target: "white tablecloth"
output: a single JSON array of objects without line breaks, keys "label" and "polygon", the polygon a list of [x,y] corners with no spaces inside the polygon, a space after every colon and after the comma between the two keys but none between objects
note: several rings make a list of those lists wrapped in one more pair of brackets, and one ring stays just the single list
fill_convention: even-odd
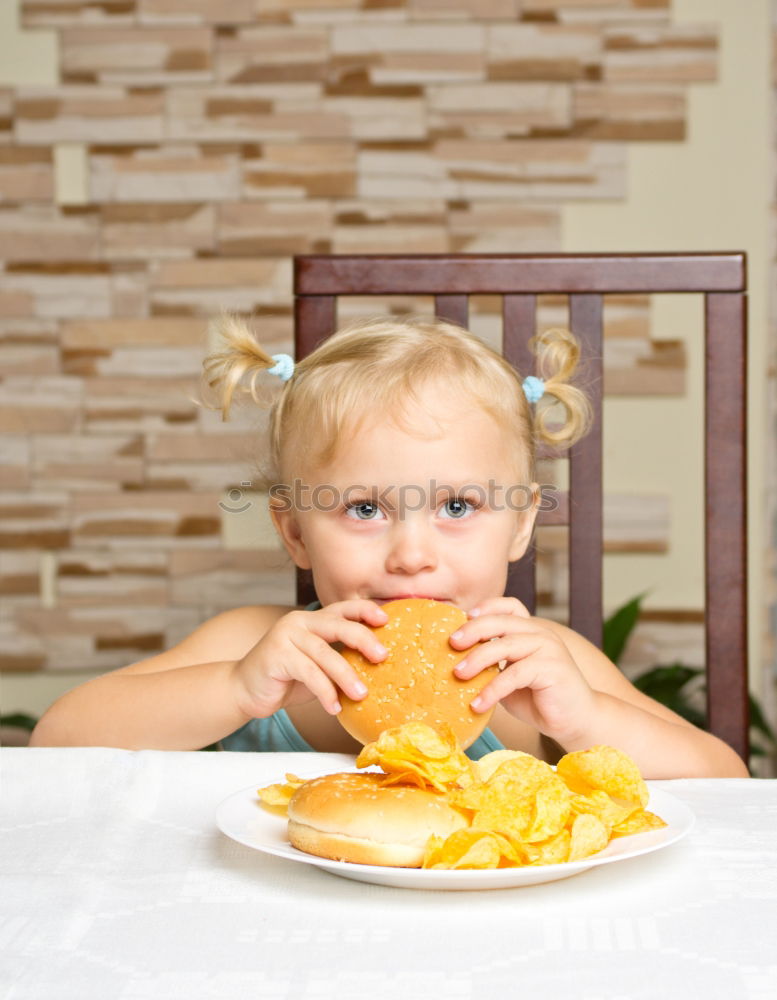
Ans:
[{"label": "white tablecloth", "polygon": [[319,755],[137,752],[101,749],[7,749],[0,751],[2,817],[0,821],[0,995],[6,1000],[99,1000],[273,998],[359,1000],[531,997],[612,1000],[682,998],[775,1000],[777,989],[777,780],[686,780],[661,783],[661,787],[690,805],[698,819],[687,838],[653,854],[604,866],[563,881],[498,891],[434,892],[381,887],[343,879],[313,867],[269,856],[233,842],[218,831],[213,817],[218,803],[234,791],[278,779],[287,770],[314,773]]}]

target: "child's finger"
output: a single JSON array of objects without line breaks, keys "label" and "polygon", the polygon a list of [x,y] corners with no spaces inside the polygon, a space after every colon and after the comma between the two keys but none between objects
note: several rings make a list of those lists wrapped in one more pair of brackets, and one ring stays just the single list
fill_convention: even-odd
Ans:
[{"label": "child's finger", "polygon": [[355,599],[347,601],[339,602],[328,606],[315,614],[332,613],[353,621],[362,621],[372,626],[378,627],[386,624],[388,616],[381,606],[374,601],[366,599]]},{"label": "child's finger", "polygon": [[324,672],[317,668],[315,664],[309,661],[305,666],[300,669],[298,679],[320,703],[328,714],[337,715],[341,710],[338,689]]},{"label": "child's finger", "polygon": [[310,626],[300,631],[318,637],[328,644],[338,643],[360,652],[372,662],[377,663],[386,657],[388,651],[380,642],[372,630],[361,621],[341,617],[335,614],[323,616],[315,620],[314,626]]},{"label": "child's finger", "polygon": [[514,615],[524,618],[532,617],[524,604],[515,597],[503,597],[487,599],[469,610],[468,614],[470,618],[476,618],[486,615]]},{"label": "child's finger", "polygon": [[333,714],[339,713],[338,688],[355,701],[366,697],[367,689],[362,680],[340,654],[319,636],[307,632],[296,640],[295,645],[303,657],[298,677],[321,702],[327,711]]},{"label": "child's finger", "polygon": [[471,619],[465,623],[451,635],[449,640],[452,647],[458,650],[466,649],[480,642],[507,635],[522,634],[539,634],[543,632],[543,626],[534,619],[520,615],[494,614],[488,614]]},{"label": "child's finger", "polygon": [[543,646],[543,638],[536,633],[526,633],[522,635],[512,635],[496,638],[492,641],[478,646],[470,651],[466,657],[455,666],[454,671],[456,676],[463,680],[469,680],[486,668],[505,661],[512,663],[522,660],[538,652]]},{"label": "child's finger", "polygon": [[470,703],[471,708],[478,713],[487,712],[503,699],[517,690],[534,690],[538,687],[548,686],[548,678],[544,676],[542,668],[529,658],[510,665],[491,680]]}]

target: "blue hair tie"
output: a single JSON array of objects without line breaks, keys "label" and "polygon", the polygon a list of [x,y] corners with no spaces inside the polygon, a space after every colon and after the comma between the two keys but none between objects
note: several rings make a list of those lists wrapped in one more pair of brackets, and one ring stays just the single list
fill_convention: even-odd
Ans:
[{"label": "blue hair tie", "polygon": [[545,393],[545,381],[535,376],[531,375],[525,378],[522,383],[522,387],[527,400],[531,405],[535,404],[542,398]]},{"label": "blue hair tie", "polygon": [[292,376],[294,371],[294,360],[289,354],[277,354],[272,356],[272,360],[276,362],[274,366],[267,369],[268,374],[275,375],[285,382],[289,380]]}]

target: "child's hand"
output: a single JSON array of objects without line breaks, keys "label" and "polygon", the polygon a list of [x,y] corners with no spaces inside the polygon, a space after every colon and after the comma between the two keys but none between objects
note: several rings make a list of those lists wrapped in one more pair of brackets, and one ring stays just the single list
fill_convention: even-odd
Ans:
[{"label": "child's hand", "polygon": [[577,666],[561,638],[550,628],[530,615],[526,608],[516,599],[503,597],[484,602],[470,612],[471,619],[451,636],[451,645],[458,650],[467,649],[479,641],[490,640],[475,648],[455,669],[456,675],[468,680],[487,666],[504,662],[504,667],[471,704],[475,711],[484,712],[500,701],[510,713],[565,746],[576,739],[578,733],[589,727],[596,709],[596,695]]},{"label": "child's hand", "polygon": [[338,642],[359,651],[375,664],[386,657],[387,652],[367,625],[378,626],[386,624],[387,616],[380,606],[369,600],[352,600],[336,603],[315,611],[295,610],[283,616],[237,664],[238,698],[242,710],[251,717],[263,718],[288,705],[299,704],[317,698],[327,712],[334,715],[340,711],[338,688],[355,701],[365,697],[368,691],[353,669],[330,644]]}]

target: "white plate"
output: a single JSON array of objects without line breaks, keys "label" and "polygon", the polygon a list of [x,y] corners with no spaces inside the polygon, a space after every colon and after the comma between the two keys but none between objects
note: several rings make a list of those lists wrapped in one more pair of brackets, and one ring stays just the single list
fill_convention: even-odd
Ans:
[{"label": "white plate", "polygon": [[[217,808],[216,821],[221,831],[234,840],[248,847],[295,862],[316,866],[336,875],[359,881],[399,888],[431,890],[475,890],[517,887],[561,880],[602,865],[648,854],[669,846],[685,836],[693,826],[695,817],[686,804],[648,782],[650,794],[649,809],[663,818],[667,827],[613,840],[603,851],[582,861],[540,866],[486,870],[431,870],[362,865],[325,859],[301,852],[289,844],[286,834],[286,819],[265,809],[258,800],[257,788],[263,785],[261,781],[228,797]],[[320,770],[306,778],[329,772]]]}]

